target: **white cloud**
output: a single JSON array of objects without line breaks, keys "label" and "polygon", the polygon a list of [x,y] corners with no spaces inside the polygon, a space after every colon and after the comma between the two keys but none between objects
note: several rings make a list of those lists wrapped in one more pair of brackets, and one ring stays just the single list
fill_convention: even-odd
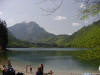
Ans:
[{"label": "white cloud", "polygon": [[80,6],[80,8],[84,8],[85,10],[86,6],[84,3],[81,3]]},{"label": "white cloud", "polygon": [[7,22],[7,26],[9,27],[15,24],[17,23],[15,22],[19,22],[14,20],[15,19],[8,19],[6,20]]},{"label": "white cloud", "polygon": [[68,35],[72,35],[72,33],[68,33]]},{"label": "white cloud", "polygon": [[59,20],[65,20],[67,18],[63,16],[56,16],[55,20],[61,21]]},{"label": "white cloud", "polygon": [[73,27],[78,26],[80,26],[80,23],[72,23],[72,25]]},{"label": "white cloud", "polygon": [[0,10],[0,15],[2,15],[3,14]]}]

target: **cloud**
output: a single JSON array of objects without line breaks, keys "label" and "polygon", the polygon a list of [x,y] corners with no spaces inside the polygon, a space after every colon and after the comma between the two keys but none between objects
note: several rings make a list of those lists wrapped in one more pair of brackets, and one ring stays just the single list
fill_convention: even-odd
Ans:
[{"label": "cloud", "polygon": [[9,27],[15,24],[17,23],[15,22],[19,22],[13,19],[8,19],[6,20],[7,22],[7,26]]},{"label": "cloud", "polygon": [[61,21],[59,20],[65,20],[67,18],[63,16],[56,16],[55,20]]},{"label": "cloud", "polygon": [[72,35],[72,33],[68,33],[68,35]]},{"label": "cloud", "polygon": [[78,26],[80,26],[80,23],[72,23],[72,25],[73,27]]},{"label": "cloud", "polygon": [[81,8],[85,9],[86,7],[87,6],[83,3],[81,3],[80,5],[80,9]]},{"label": "cloud", "polygon": [[0,15],[2,15],[3,14],[0,10]]}]

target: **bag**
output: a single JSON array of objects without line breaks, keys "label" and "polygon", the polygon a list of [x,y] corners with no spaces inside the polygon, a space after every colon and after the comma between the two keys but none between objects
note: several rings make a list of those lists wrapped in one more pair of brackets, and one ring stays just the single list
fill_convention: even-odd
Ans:
[{"label": "bag", "polygon": [[7,73],[9,75],[15,75],[15,70],[12,68],[8,68]]},{"label": "bag", "polygon": [[22,73],[19,72],[15,75],[24,75],[26,74]]}]

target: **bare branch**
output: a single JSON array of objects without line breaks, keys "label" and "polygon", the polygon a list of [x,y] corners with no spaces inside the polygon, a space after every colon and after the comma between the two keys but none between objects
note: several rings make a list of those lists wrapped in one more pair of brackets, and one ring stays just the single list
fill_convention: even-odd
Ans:
[{"label": "bare branch", "polygon": [[52,7],[42,8],[44,7],[40,8],[40,9],[48,14],[45,15],[49,14],[47,15],[51,15],[57,11],[62,5],[64,0],[40,0],[42,1],[38,2],[39,3],[51,2],[53,6],[54,7],[50,6]]},{"label": "bare branch", "polygon": [[35,4],[40,4],[48,1],[49,0],[42,0],[38,2]]}]

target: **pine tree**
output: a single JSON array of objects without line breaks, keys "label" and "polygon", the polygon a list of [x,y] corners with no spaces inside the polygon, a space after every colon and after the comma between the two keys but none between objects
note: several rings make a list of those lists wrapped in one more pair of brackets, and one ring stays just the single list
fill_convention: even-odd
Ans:
[{"label": "pine tree", "polygon": [[0,48],[1,46],[2,50],[6,50],[6,49],[8,42],[8,31],[6,27],[7,25],[5,21],[0,20]]}]

